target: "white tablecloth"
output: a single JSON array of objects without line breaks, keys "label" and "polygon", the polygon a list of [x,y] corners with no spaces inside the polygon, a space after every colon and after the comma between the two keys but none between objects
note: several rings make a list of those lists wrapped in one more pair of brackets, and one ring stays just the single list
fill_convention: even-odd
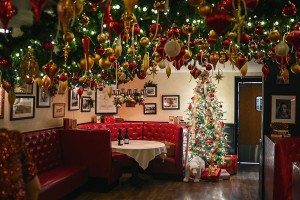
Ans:
[{"label": "white tablecloth", "polygon": [[123,153],[135,159],[143,169],[147,168],[150,161],[156,157],[157,155],[164,154],[167,152],[166,147],[164,143],[155,141],[139,140],[130,140],[130,144],[124,144],[120,146],[118,145],[118,141],[112,141],[112,151],[117,152]]}]

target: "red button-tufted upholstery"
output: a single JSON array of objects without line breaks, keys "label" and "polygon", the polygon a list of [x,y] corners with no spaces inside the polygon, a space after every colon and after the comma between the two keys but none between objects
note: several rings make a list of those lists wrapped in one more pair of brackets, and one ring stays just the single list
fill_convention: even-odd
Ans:
[{"label": "red button-tufted upholstery", "polygon": [[61,151],[61,147],[59,143],[59,134],[58,136],[57,130],[45,130],[45,131],[29,133],[24,134],[23,133],[24,137],[25,144],[29,150],[38,169],[38,172],[41,173],[48,170],[52,169],[58,166],[62,165]]},{"label": "red button-tufted upholstery", "polygon": [[39,198],[41,200],[48,200],[59,199],[83,185],[87,182],[88,176],[87,168],[83,165],[64,165],[64,159],[62,153],[63,146],[61,146],[60,137],[58,130],[54,129],[50,130],[37,131],[23,134],[25,144],[29,150],[38,169],[38,175],[40,180],[41,186],[41,190]]},{"label": "red button-tufted upholstery", "polygon": [[265,152],[264,175],[265,173],[264,179],[265,199],[284,200],[292,200],[292,163],[295,162],[300,161],[300,137],[294,137],[290,138],[278,139],[273,140],[266,136],[265,139]]},{"label": "red button-tufted upholstery", "polygon": [[106,124],[100,123],[89,123],[87,124],[82,124],[77,126],[78,129],[104,129],[108,128],[106,126]]},{"label": "red button-tufted upholstery", "polygon": [[[142,140],[167,141],[175,144],[175,157],[167,157],[162,163],[162,159],[159,156],[150,162],[147,171],[157,174],[161,174],[178,175],[178,177],[182,177],[183,171],[183,166],[182,162],[183,154],[183,136],[182,129],[179,125],[175,124],[164,123],[154,122],[126,122],[122,123],[105,123],[106,127],[111,131],[111,140],[113,141],[117,140],[119,129],[122,129],[122,134],[125,135],[125,129],[128,128],[130,140]],[[125,158],[122,156],[113,154],[113,158],[118,161],[122,160],[121,163],[129,163],[128,160],[124,162]],[[90,128],[88,123],[78,127],[82,128],[90,129]],[[90,126],[94,128],[96,126],[91,122]]]},{"label": "red button-tufted upholstery", "polygon": [[114,116],[104,116],[103,120],[104,118],[103,122],[106,123],[114,123],[115,121]]}]

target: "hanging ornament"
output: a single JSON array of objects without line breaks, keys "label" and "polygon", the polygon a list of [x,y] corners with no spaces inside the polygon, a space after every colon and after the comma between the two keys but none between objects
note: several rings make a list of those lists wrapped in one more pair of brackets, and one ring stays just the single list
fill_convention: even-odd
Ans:
[{"label": "hanging ornament", "polygon": [[111,29],[115,32],[115,34],[119,36],[124,30],[124,23],[120,22],[118,22],[114,21],[116,22],[111,22],[110,25],[109,25]]},{"label": "hanging ornament", "polygon": [[158,11],[164,12],[168,10],[169,5],[168,4],[168,0],[155,0],[154,4],[154,8]]},{"label": "hanging ornament", "polygon": [[92,7],[92,10],[95,11],[96,11],[99,6],[104,7],[106,7],[110,5],[112,0],[87,0]]},{"label": "hanging ornament", "polygon": [[298,75],[299,73],[300,75],[300,62],[297,62],[291,66],[291,72]]},{"label": "hanging ornament", "polygon": [[214,71],[219,60],[219,56],[218,51],[217,53],[214,49],[213,52],[210,54],[209,59],[212,64],[213,64],[214,69]]},{"label": "hanging ornament", "polygon": [[32,77],[35,78],[39,77],[39,67],[37,62],[34,57],[32,49],[29,49],[22,60],[20,64],[20,77],[23,82],[26,82],[28,77]]},{"label": "hanging ornament", "polygon": [[165,44],[164,51],[165,52],[167,56],[174,57],[178,55],[180,53],[181,49],[180,44],[175,40],[171,40],[169,41]]},{"label": "hanging ornament", "polygon": [[53,42],[47,41],[45,41],[42,46],[45,51],[49,52],[53,51],[54,47],[55,46],[51,43]]},{"label": "hanging ornament", "polygon": [[222,70],[218,69],[218,71],[215,75],[214,77],[218,82],[219,84],[219,80],[220,81],[224,78]]},{"label": "hanging ornament", "polygon": [[282,41],[275,46],[275,51],[276,55],[283,57],[284,57],[288,54],[289,50],[289,46],[283,41]]},{"label": "hanging ornament", "polygon": [[110,84],[107,88],[107,93],[109,97],[109,99],[112,95],[113,90],[111,85]]},{"label": "hanging ornament", "polygon": [[14,105],[16,98],[16,96],[13,88],[11,88],[8,93],[8,101],[10,106],[12,107]]},{"label": "hanging ornament", "polygon": [[34,13],[35,21],[40,21],[40,16],[41,12],[44,7],[46,3],[46,0],[30,0],[32,7]]},{"label": "hanging ornament", "polygon": [[59,81],[59,89],[60,93],[64,94],[64,93],[68,87],[68,81],[67,80],[65,81]]},{"label": "hanging ornament", "polygon": [[267,64],[264,64],[262,68],[262,72],[264,76],[264,80],[266,80],[268,76],[269,72],[269,68]]},{"label": "hanging ornament", "polygon": [[99,61],[99,65],[102,69],[106,70],[110,68],[112,65],[112,64],[109,60],[107,56],[107,58],[103,58],[103,56]]},{"label": "hanging ornament", "polygon": [[60,0],[57,5],[57,11],[59,18],[60,21],[62,26],[63,32],[66,33],[68,29],[69,23],[72,17],[74,17],[75,9],[75,8],[74,4],[72,0]]},{"label": "hanging ornament", "polygon": [[[86,70],[87,68],[85,67],[89,66],[89,68],[92,68],[94,64],[94,60],[92,56],[89,56],[88,59],[88,63],[87,65],[86,60],[85,58],[81,58],[79,64],[78,62],[78,67],[82,70]],[[100,64],[100,62],[102,58],[101,58],[99,62]]]},{"label": "hanging ornament", "polygon": [[134,7],[138,4],[138,0],[123,0],[126,10],[129,15],[132,15],[133,13]]},{"label": "hanging ornament", "polygon": [[59,75],[59,80],[61,81],[65,81],[69,78],[68,77],[67,73],[64,72]]},{"label": "hanging ornament", "polygon": [[[8,59],[4,57],[0,57],[0,69],[3,68],[7,69],[11,68],[11,65]],[[1,76],[0,77],[0,83],[1,81]],[[1,75],[1,71],[0,70],[0,75]]]},{"label": "hanging ornament", "polygon": [[248,59],[247,58],[244,54],[240,53],[237,55],[235,66],[237,66],[238,69],[241,69],[246,63]]},{"label": "hanging ornament", "polygon": [[241,74],[243,77],[246,76],[248,69],[247,63],[245,63],[240,70]]},{"label": "hanging ornament", "polygon": [[287,5],[286,3],[282,11],[282,15],[284,16],[288,16],[290,17],[296,14],[297,13],[297,9],[295,5],[295,4],[290,1],[289,1]]},{"label": "hanging ornament", "polygon": [[169,64],[168,64],[166,68],[166,72],[168,79],[170,77],[171,73],[171,68]]},{"label": "hanging ornament", "polygon": [[1,0],[0,3],[0,18],[2,25],[5,30],[8,28],[8,24],[11,19],[14,15],[16,10],[15,9],[12,4],[9,0]]},{"label": "hanging ornament", "polygon": [[[85,58],[85,60],[88,60],[90,58],[89,53],[89,46],[90,38],[86,36],[85,35],[82,39],[82,43],[84,48]],[[89,65],[89,62],[86,62],[86,65],[85,70],[87,71],[91,69],[89,68],[93,67]]]},{"label": "hanging ornament", "polygon": [[77,91],[77,94],[79,95],[80,99],[83,93],[83,88],[80,86]]},{"label": "hanging ornament", "polygon": [[79,22],[81,26],[85,26],[89,24],[90,20],[90,19],[87,15],[83,14],[82,15],[79,19]]},{"label": "hanging ornament", "polygon": [[204,17],[210,15],[212,13],[212,9],[213,10],[211,5],[207,3],[203,3],[201,4],[197,7],[197,11],[199,15]]},{"label": "hanging ornament", "polygon": [[84,6],[84,2],[81,0],[76,0],[75,5],[75,15],[78,16],[82,13]]},{"label": "hanging ornament", "polygon": [[242,44],[249,44],[250,40],[250,36],[246,33],[242,33],[240,36],[240,38],[239,42]]},{"label": "hanging ornament", "polygon": [[230,26],[231,22],[231,16],[229,14],[225,13],[216,13],[206,16],[206,18],[205,22],[207,26],[208,26],[216,32],[219,36]]},{"label": "hanging ornament", "polygon": [[147,75],[145,71],[141,71],[137,73],[137,77],[142,80],[143,79],[145,79]]},{"label": "hanging ornament", "polygon": [[293,45],[293,47],[297,50],[295,51],[300,50],[300,30],[296,28],[291,32],[286,35],[285,40],[289,43]]},{"label": "hanging ornament", "polygon": [[150,41],[148,37],[142,37],[140,40],[140,44],[142,47],[146,47],[149,43]]},{"label": "hanging ornament", "polygon": [[278,41],[280,38],[280,34],[278,30],[274,27],[270,32],[268,35],[268,39],[272,42],[274,43]]},{"label": "hanging ornament", "polygon": [[193,67],[193,68],[190,72],[190,74],[194,77],[192,78],[196,79],[200,76],[201,72],[202,71],[197,68],[198,67]]}]

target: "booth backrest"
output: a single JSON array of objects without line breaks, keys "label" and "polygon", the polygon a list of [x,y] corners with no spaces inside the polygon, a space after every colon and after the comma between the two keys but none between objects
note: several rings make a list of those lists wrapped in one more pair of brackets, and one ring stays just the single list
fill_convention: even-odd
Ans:
[{"label": "booth backrest", "polygon": [[37,132],[25,133],[23,134],[24,138],[25,145],[26,145],[33,158],[34,162],[35,162],[38,169],[38,173],[42,173],[43,172],[54,168],[60,165],[62,165],[61,144],[60,143],[58,131],[56,129],[52,129],[50,130],[46,130]]},{"label": "booth backrest", "polygon": [[123,130],[122,131],[122,133],[123,137],[125,133],[125,129],[128,129],[128,132],[130,139],[135,140],[142,140],[143,138],[143,122],[127,122],[125,123],[116,123],[106,124],[106,126],[111,132],[111,139],[112,141],[116,141],[118,139],[119,129]]},{"label": "booth backrest", "polygon": [[82,129],[102,129],[106,128],[106,124],[100,123],[89,123],[87,124],[82,124],[77,127],[77,128]]},{"label": "booth backrest", "polygon": [[89,130],[61,130],[61,142],[64,147],[63,152],[65,159],[65,164],[85,164],[88,168],[89,172],[89,176],[94,177],[107,177],[109,182],[111,180],[111,176],[112,166],[112,154],[111,149],[110,134],[109,130],[105,129]]}]

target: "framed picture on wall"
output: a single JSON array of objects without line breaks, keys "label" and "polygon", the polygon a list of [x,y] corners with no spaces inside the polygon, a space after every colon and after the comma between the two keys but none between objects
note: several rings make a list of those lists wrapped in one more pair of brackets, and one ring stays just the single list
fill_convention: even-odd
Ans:
[{"label": "framed picture on wall", "polygon": [[65,103],[54,103],[53,106],[53,118],[55,118],[64,117],[65,115]]},{"label": "framed picture on wall", "polygon": [[0,119],[3,119],[4,117],[4,105],[5,95],[5,91],[1,86],[0,88]]},{"label": "framed picture on wall", "polygon": [[90,97],[84,96],[82,97],[81,108],[81,112],[90,112],[91,111],[91,107],[88,101],[92,98]]},{"label": "framed picture on wall", "polygon": [[25,84],[19,85],[21,84],[16,84],[14,90],[16,95],[17,94],[33,94],[33,84]]},{"label": "framed picture on wall", "polygon": [[10,120],[18,120],[23,119],[34,118],[35,116],[35,97],[33,96],[17,96],[15,102],[11,107],[11,111]]},{"label": "framed picture on wall", "polygon": [[68,99],[69,101],[69,105],[68,107],[70,111],[75,110],[79,110],[80,108],[80,101],[79,94],[77,92],[78,88],[71,88],[69,91],[69,95]]},{"label": "framed picture on wall", "polygon": [[50,93],[49,91],[45,91],[44,87],[39,87],[37,84],[36,89],[37,87],[37,91],[36,95],[37,99],[36,107],[43,108],[50,107],[50,102],[51,102],[50,100],[51,96],[50,98]]},{"label": "framed picture on wall", "polygon": [[[96,100],[95,105],[96,103],[95,109],[95,113],[98,114],[116,114],[117,112],[117,107],[114,105],[113,100],[114,102],[113,94],[110,98],[108,95],[108,93],[107,91],[108,87],[105,87],[102,91],[96,90]],[[114,90],[116,89],[116,85],[111,85],[113,91]]]},{"label": "framed picture on wall", "polygon": [[286,123],[295,124],[296,103],[296,96],[294,95],[272,95],[271,114],[271,120],[272,124],[274,122]]},{"label": "framed picture on wall", "polygon": [[162,95],[162,109],[165,110],[179,110],[180,108],[180,102],[179,95]]},{"label": "framed picture on wall", "polygon": [[157,97],[157,86],[145,86],[145,88],[147,92],[147,97]]},{"label": "framed picture on wall", "polygon": [[156,114],[156,103],[145,103],[144,106],[144,114]]}]

